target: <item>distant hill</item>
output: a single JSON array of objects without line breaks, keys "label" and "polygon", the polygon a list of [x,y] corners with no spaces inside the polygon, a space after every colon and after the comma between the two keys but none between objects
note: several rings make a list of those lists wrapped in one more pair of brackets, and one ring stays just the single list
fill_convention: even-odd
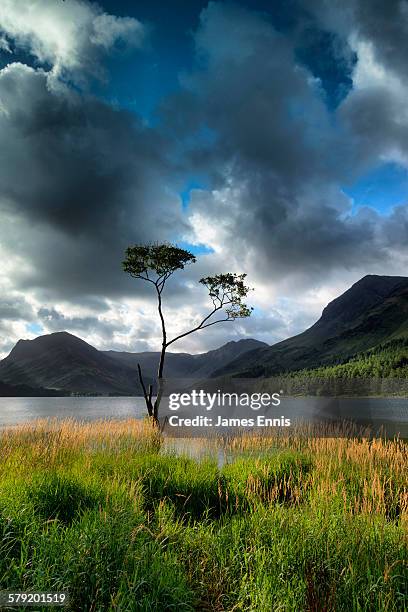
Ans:
[{"label": "distant hill", "polygon": [[[238,341],[231,341],[217,349],[201,354],[175,353],[168,353],[166,356],[166,364],[165,368],[167,377],[172,378],[187,377],[191,376],[204,378],[208,377],[216,370],[220,368],[251,350],[268,347],[267,344],[254,339],[242,339]],[[151,377],[155,376],[157,369],[159,354],[158,352],[147,352],[137,353],[110,351],[106,351],[104,354],[133,369],[136,371],[137,363],[140,363],[144,373]]]},{"label": "distant hill", "polygon": [[215,376],[233,374],[255,377],[262,376],[271,376],[297,370],[308,369],[342,363],[361,352],[367,351],[392,340],[408,337],[408,278],[402,277],[368,275],[364,277],[339,297],[328,304],[319,320],[305,332],[266,348],[251,351],[237,358],[215,372]]},{"label": "distant hill", "polygon": [[[132,353],[98,350],[79,338],[66,332],[58,332],[52,334],[41,336],[33,340],[19,340],[8,356],[0,362],[0,381],[8,385],[25,385],[32,389],[41,388],[57,390],[65,393],[134,395],[141,393],[137,372],[137,363],[141,363],[147,385],[156,374],[159,353]],[[229,343],[213,351],[199,355],[170,353],[167,358],[166,377],[210,376],[215,369],[255,347],[268,346],[264,343],[249,339]]]}]

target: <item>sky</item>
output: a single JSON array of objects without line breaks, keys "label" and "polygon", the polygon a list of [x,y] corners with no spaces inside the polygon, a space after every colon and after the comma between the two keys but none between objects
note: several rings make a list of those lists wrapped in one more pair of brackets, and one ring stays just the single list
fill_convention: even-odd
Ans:
[{"label": "sky", "polygon": [[159,349],[160,329],[151,288],[123,273],[121,263],[128,244],[169,241],[195,252],[198,261],[170,279],[165,294],[169,336],[179,334],[199,321],[209,308],[204,288],[196,281],[203,276],[225,272],[247,273],[253,317],[211,328],[185,338],[173,350],[201,352],[241,338],[254,337],[271,344],[302,331],[318,319],[323,307],[365,274],[406,275],[408,254],[408,2],[404,0],[306,0],[174,1],[2,0],[0,4],[0,357],[7,355],[17,340],[66,329],[99,348],[136,351]]}]

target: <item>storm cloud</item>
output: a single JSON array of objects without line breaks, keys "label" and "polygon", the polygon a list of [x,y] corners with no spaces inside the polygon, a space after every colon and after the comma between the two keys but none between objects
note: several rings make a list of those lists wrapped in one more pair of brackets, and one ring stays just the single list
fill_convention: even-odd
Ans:
[{"label": "storm cloud", "polygon": [[[365,92],[352,91],[339,107],[335,115],[326,105],[317,81],[306,68],[296,64],[295,40],[288,40],[261,16],[237,7],[211,3],[202,15],[200,27],[196,35],[197,70],[183,80],[186,91],[167,103],[164,111],[167,117],[176,117],[179,104],[190,119],[187,124],[199,130],[204,126],[215,134],[215,142],[195,153],[194,161],[211,169],[215,178],[214,190],[196,190],[191,198],[190,220],[199,237],[205,235],[207,242],[217,251],[228,252],[229,261],[241,262],[265,282],[272,278],[291,276],[309,283],[317,275],[327,278],[337,268],[356,269],[386,267],[391,265],[389,247],[393,242],[390,232],[391,223],[372,210],[352,214],[352,202],[343,192],[342,185],[352,182],[371,164],[375,165],[393,143],[407,144],[406,124],[396,127],[394,108],[381,90],[371,103],[380,105],[382,119],[376,122],[376,110],[363,101],[365,124],[354,122],[353,117],[361,112],[360,99]],[[217,43],[232,22],[228,37]],[[234,236],[239,237],[242,248],[237,251]],[[370,141],[365,142],[364,126]]]},{"label": "storm cloud", "polygon": [[[155,131],[143,126],[138,118],[88,97],[84,97],[69,90],[49,91],[46,72],[20,64],[12,64],[0,71],[0,130],[3,138],[0,152],[0,205],[4,213],[3,242],[11,249],[17,235],[23,251],[16,254],[23,256],[25,251],[29,253],[30,267],[28,275],[24,269],[17,271],[16,276],[25,285],[47,286],[68,294],[72,292],[107,293],[124,288],[124,277],[117,272],[125,247],[131,242],[165,238],[173,225],[183,223],[178,213],[178,200],[170,197],[166,191],[171,180],[171,169],[166,157],[166,142]],[[11,224],[20,219],[12,237],[7,230],[7,214]]]}]

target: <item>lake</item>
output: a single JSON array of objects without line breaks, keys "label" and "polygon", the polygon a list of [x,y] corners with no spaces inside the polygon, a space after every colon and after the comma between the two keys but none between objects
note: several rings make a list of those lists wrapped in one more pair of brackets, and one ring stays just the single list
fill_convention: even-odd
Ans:
[{"label": "lake", "polygon": [[[400,398],[332,398],[310,397],[296,398],[284,397],[279,408],[265,410],[266,416],[285,416],[294,422],[300,420],[308,422],[352,420],[365,426],[369,424],[375,432],[383,426],[388,436],[398,435],[408,439],[408,399]],[[145,415],[144,399],[140,397],[64,397],[4,398],[0,399],[0,427],[12,426],[36,419],[53,418],[71,418],[88,421],[103,419],[122,419],[130,417],[141,418]],[[198,414],[198,409],[190,410],[185,409],[170,413],[164,406],[162,414],[176,414],[181,417],[190,417]],[[204,428],[196,428],[187,435],[201,434],[205,433]],[[232,417],[237,415],[236,409],[229,409],[229,413]],[[251,416],[256,416],[256,413],[249,411]],[[222,430],[215,433],[224,433]],[[244,416],[248,416],[248,410]]]},{"label": "lake", "polygon": [[0,397],[0,427],[20,424],[31,420],[57,417],[63,419],[72,418],[89,421],[103,419],[122,419],[130,417],[142,418],[145,413],[144,399],[140,397],[11,397]]}]

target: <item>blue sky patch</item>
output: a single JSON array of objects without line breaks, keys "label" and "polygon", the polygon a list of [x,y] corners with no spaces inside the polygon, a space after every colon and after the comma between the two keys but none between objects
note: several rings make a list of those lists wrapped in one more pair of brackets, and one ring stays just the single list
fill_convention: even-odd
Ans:
[{"label": "blue sky patch", "polygon": [[203,182],[195,179],[192,179],[187,182],[185,186],[179,193],[182,203],[183,210],[186,210],[190,204],[191,194],[192,191],[198,189],[206,189],[207,185]]},{"label": "blue sky patch", "polygon": [[387,213],[394,207],[408,202],[408,170],[396,163],[385,163],[359,178],[352,186],[343,187],[343,192],[354,200],[353,211],[363,206],[368,206],[376,210],[381,213]]},{"label": "blue sky patch", "polygon": [[42,326],[40,324],[36,323],[31,323],[26,325],[26,330],[31,333],[36,334],[42,334],[44,330]]},{"label": "blue sky patch", "polygon": [[177,246],[181,248],[185,249],[197,256],[207,254],[213,253],[214,251],[212,248],[204,244],[192,244],[185,241],[177,241]]}]

